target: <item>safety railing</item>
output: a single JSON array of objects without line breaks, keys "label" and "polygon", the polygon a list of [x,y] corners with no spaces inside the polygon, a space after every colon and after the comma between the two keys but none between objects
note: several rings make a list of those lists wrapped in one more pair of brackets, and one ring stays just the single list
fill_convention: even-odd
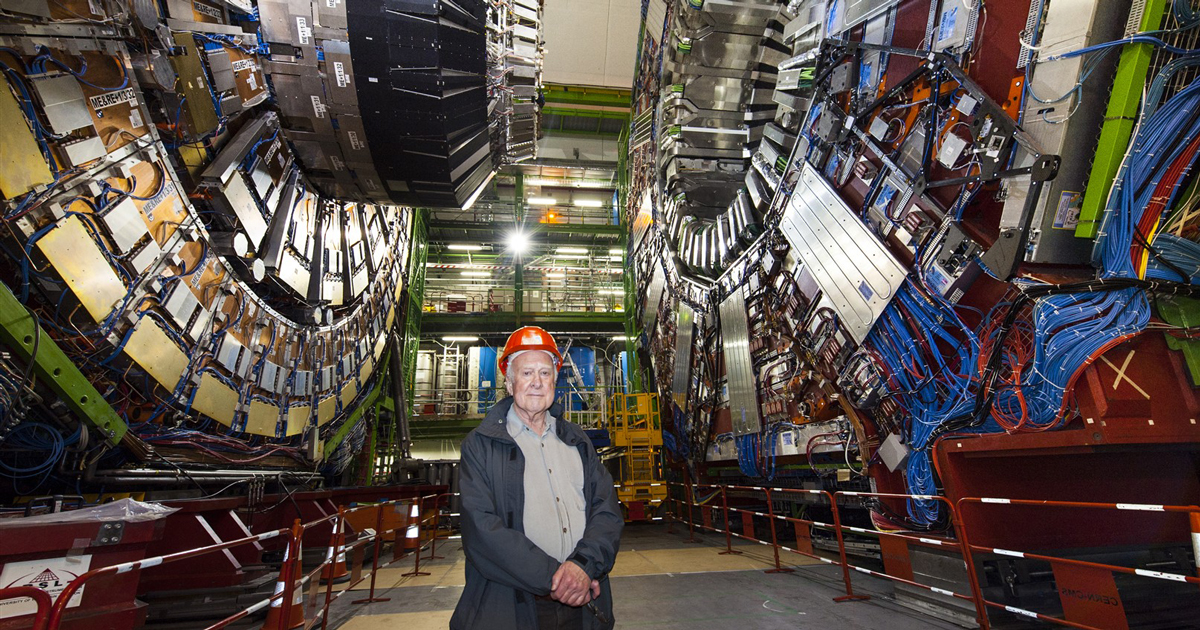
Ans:
[{"label": "safety railing", "polygon": [[[834,601],[865,600],[871,597],[855,592],[851,574],[857,572],[972,603],[979,627],[990,629],[989,608],[1032,619],[1087,630],[1126,627],[1123,619],[1114,623],[1114,611],[1124,610],[1111,574],[1116,573],[1176,583],[1200,584],[1198,576],[1102,563],[1019,550],[990,547],[971,543],[965,513],[967,506],[1012,506],[1173,514],[1187,518],[1199,576],[1200,570],[1200,507],[978,498],[964,498],[955,503],[942,496],[843,491],[831,493],[825,490],[667,482],[672,491],[666,502],[668,531],[676,524],[687,524],[690,542],[700,542],[695,535],[697,528],[723,535],[726,543],[720,554],[740,554],[731,542],[736,538],[772,547],[774,565],[767,573],[792,572],[781,563],[781,550],[801,555],[841,568],[845,595],[834,597]],[[1063,618],[986,599],[975,559],[981,553],[1050,563],[1061,588],[1065,588],[1073,606],[1064,605]],[[949,536],[907,531],[883,531],[843,524],[841,510],[850,500],[914,500],[936,501],[945,509]],[[896,575],[883,557],[889,541],[956,554],[962,558],[969,592],[959,592],[916,581],[911,574]],[[851,563],[845,533],[879,539],[884,571]],[[776,503],[788,496],[811,496],[812,500],[789,501],[829,507],[831,523],[776,513]],[[837,546],[835,559],[818,554],[811,535],[814,528],[832,532]],[[794,548],[780,543],[779,522],[791,523],[795,532]],[[755,518],[766,520],[769,540],[756,536]],[[730,504],[731,499],[765,504],[765,511]],[[741,515],[741,532],[733,531],[731,514]],[[1067,586],[1068,582],[1082,585],[1077,589]]]},{"label": "safety railing", "polygon": [[[1061,618],[989,600],[979,595],[979,605],[1004,610],[1013,614],[1050,623],[1089,630],[1100,630],[1116,627],[1109,616],[1115,612],[1113,608],[1124,610],[1112,574],[1117,573],[1168,582],[1200,585],[1200,577],[1054,556],[1027,551],[980,546],[969,542],[969,534],[964,526],[960,532],[963,550],[969,565],[973,565],[974,552],[1046,562],[1051,565],[1057,581],[1083,583],[1086,588],[1078,589],[1084,597],[1067,597],[1076,605],[1069,609],[1064,604],[1064,617],[1076,616],[1080,621]],[[1004,506],[1015,507],[1056,508],[1074,510],[1112,510],[1134,513],[1140,512],[1161,515],[1186,515],[1190,526],[1190,532],[1197,572],[1200,573],[1200,507],[1144,504],[1106,503],[967,497],[957,501],[958,514],[963,515],[967,506],[998,508]],[[1090,610],[1087,604],[1099,602],[1098,611],[1093,606]],[[1065,585],[1059,584],[1060,594]],[[1069,591],[1077,590],[1066,586]]]},{"label": "safety railing", "polygon": [[[440,387],[433,391],[427,382],[418,384],[418,389],[413,398],[414,414],[422,417],[443,416],[458,416],[482,418],[490,407],[508,395],[502,383],[498,386],[466,388]],[[606,403],[612,396],[616,388],[593,386],[580,388],[572,386],[556,388],[555,398],[564,406],[564,418],[586,429],[596,429],[607,428],[611,417],[611,408]]]},{"label": "safety railing", "polygon": [[[412,498],[339,508],[337,512],[308,522],[295,521],[292,526],[194,549],[93,569],[72,580],[53,601],[45,591],[31,587],[0,590],[0,600],[31,596],[39,606],[32,630],[58,630],[80,611],[74,607],[70,618],[67,613],[71,598],[88,584],[96,580],[211,554],[226,553],[234,547],[257,544],[274,538],[285,537],[284,554],[273,594],[235,613],[208,625],[204,630],[219,630],[268,609],[264,630],[289,630],[302,627],[315,628],[319,620],[322,630],[327,629],[330,606],[364,580],[371,579],[368,596],[351,603],[364,604],[389,600],[376,596],[376,582],[379,570],[411,555],[415,567],[401,576],[430,575],[421,569],[421,562],[440,558],[436,553],[441,506],[448,503],[452,493],[439,493]],[[324,560],[307,571],[303,561],[303,543],[306,533],[326,527],[332,528]],[[374,528],[360,528],[354,541],[348,539],[352,521],[361,524],[373,512]],[[392,560],[381,559],[381,550],[390,538],[393,544]],[[363,571],[367,545],[374,545],[369,571]],[[333,585],[348,575],[349,582],[335,595]],[[322,604],[317,607],[318,585],[323,581],[325,586]],[[384,519],[389,509],[400,518]],[[426,546],[430,547],[430,556],[423,557]],[[304,594],[307,587],[309,595],[306,604]]]},{"label": "safety railing", "polygon": [[15,586],[17,587],[0,588],[0,602],[24,598],[31,599],[36,608],[33,623],[29,630],[45,630],[52,604],[51,597],[47,592],[33,586]]}]

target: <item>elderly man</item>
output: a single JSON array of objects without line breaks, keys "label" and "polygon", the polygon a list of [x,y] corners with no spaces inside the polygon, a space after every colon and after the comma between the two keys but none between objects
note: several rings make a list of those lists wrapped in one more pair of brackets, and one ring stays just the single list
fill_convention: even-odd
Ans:
[{"label": "elderly man", "polygon": [[551,335],[539,327],[524,327],[511,334],[498,363],[510,395],[493,406],[479,427],[470,433],[462,444],[460,470],[463,546],[466,557],[466,585],[449,625],[453,630],[484,629],[490,630],[607,629],[614,626],[608,576],[617,554],[623,522],[611,479],[583,430],[562,418],[562,407],[554,403],[556,381],[562,358]]}]

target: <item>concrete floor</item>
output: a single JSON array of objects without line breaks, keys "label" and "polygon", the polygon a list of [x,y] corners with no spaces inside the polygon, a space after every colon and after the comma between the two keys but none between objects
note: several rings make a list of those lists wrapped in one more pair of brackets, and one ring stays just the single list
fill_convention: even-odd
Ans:
[{"label": "concrete floor", "polygon": [[[908,630],[960,628],[897,606],[892,600],[890,582],[859,574],[853,575],[855,591],[872,595],[872,601],[836,603],[831,598],[843,594],[840,569],[792,553],[782,562],[797,569],[792,574],[766,574],[762,570],[773,566],[769,547],[753,544],[735,544],[743,555],[718,555],[725,539],[712,534],[700,536],[701,544],[686,544],[686,533],[666,533],[663,524],[627,526],[616,566],[611,575],[617,628],[727,630],[734,625],[756,629],[815,628]],[[408,559],[380,571],[377,580],[377,597],[391,597],[391,601],[352,606],[351,600],[366,597],[366,581],[338,600],[332,608],[329,627],[344,630],[444,630],[462,590],[464,558],[458,540],[437,547],[445,558],[421,565],[431,576],[401,577],[413,567]]]}]

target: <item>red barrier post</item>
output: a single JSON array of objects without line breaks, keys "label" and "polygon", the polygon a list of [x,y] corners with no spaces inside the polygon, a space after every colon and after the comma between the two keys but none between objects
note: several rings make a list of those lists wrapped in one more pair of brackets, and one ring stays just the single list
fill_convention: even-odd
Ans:
[{"label": "red barrier post", "polygon": [[725,486],[719,486],[722,497],[722,502],[724,518],[724,526],[726,537],[727,547],[726,551],[719,552],[719,555],[730,555],[728,554],[739,555],[743,553],[741,551],[733,550],[731,544],[732,539],[731,524],[729,518],[729,511]]},{"label": "red barrier post", "polygon": [[685,485],[685,491],[688,492],[688,513],[689,537],[686,542],[693,543],[697,543],[702,542],[695,538],[695,525],[694,521],[695,503],[695,483]]},{"label": "red barrier post", "polygon": [[[335,535],[331,542],[332,556],[326,560],[327,565],[322,571],[323,575],[328,570],[332,575],[336,573],[334,569],[339,561],[339,551],[344,563],[345,549],[346,508],[339,505],[336,523]],[[332,577],[326,581],[325,598],[324,605],[321,615],[321,630],[327,630],[329,608],[332,597],[332,590],[334,581]]]},{"label": "red barrier post", "polygon": [[30,630],[45,630],[51,609],[52,601],[48,593],[38,588],[30,586],[17,586],[0,589],[0,601],[27,597],[33,599],[36,606],[36,610],[33,624]]},{"label": "red barrier post", "polygon": [[418,498],[418,516],[415,522],[417,543],[414,555],[415,557],[414,570],[403,574],[402,577],[426,576],[431,574],[420,570],[420,562],[422,553],[421,536],[421,525],[423,521],[422,516],[425,496],[422,496]]},{"label": "red barrier post", "polygon": [[839,549],[839,554],[842,567],[844,582],[847,595],[833,598],[835,602],[839,602],[857,600],[869,600],[871,596],[865,595],[857,595],[853,592],[841,521],[839,512],[839,507],[837,502],[833,495],[825,491],[824,493],[829,500],[833,517],[835,531]]},{"label": "red barrier post", "polygon": [[434,513],[432,517],[433,521],[432,533],[433,533],[431,544],[431,555],[425,559],[431,561],[439,559],[444,559],[444,557],[436,555],[436,547],[440,526],[440,510],[442,497],[449,497],[448,493],[441,495],[437,495],[434,499]]},{"label": "red barrier post", "polygon": [[281,575],[280,579],[284,584],[284,590],[276,630],[290,630],[289,621],[292,616],[292,609],[294,605],[294,592],[297,587],[296,579],[302,571],[301,566],[302,541],[304,528],[298,517],[294,523],[288,543],[288,557],[281,568]]},{"label": "red barrier post", "polygon": [[379,561],[380,549],[383,543],[383,513],[385,507],[390,505],[394,508],[395,502],[386,502],[378,505],[371,576],[370,581],[370,590],[368,598],[352,601],[351,604],[362,604],[378,602],[390,601],[390,598],[377,598],[375,595],[377,573],[379,569]]},{"label": "red barrier post", "polygon": [[793,573],[794,569],[782,567],[780,561],[780,549],[777,538],[776,520],[770,488],[765,488],[766,498],[767,502],[771,536],[771,543],[773,551],[775,567],[764,572],[768,573]]},{"label": "red barrier post", "polygon": [[967,528],[963,519],[961,510],[962,502],[960,501],[953,513],[952,520],[955,528],[955,532],[960,544],[961,551],[967,570],[977,616],[977,622],[983,630],[990,630],[990,623],[972,554],[967,532]]}]

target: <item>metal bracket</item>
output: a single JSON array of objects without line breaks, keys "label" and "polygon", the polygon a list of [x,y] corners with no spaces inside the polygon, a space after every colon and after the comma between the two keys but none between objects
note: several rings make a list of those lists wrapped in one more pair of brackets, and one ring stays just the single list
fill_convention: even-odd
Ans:
[{"label": "metal bracket", "polygon": [[102,523],[95,538],[89,546],[94,547],[109,546],[121,543],[124,531],[125,523],[120,521]]}]

